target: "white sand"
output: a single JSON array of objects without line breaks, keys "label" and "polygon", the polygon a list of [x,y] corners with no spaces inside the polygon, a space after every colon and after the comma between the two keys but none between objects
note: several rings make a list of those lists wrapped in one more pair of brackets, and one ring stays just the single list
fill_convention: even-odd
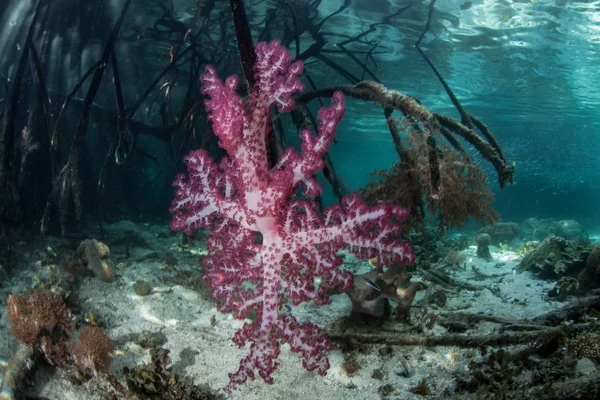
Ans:
[{"label": "white sand", "polygon": [[[117,268],[117,279],[112,283],[104,283],[95,278],[83,278],[77,296],[82,313],[93,313],[106,328],[108,335],[120,343],[111,366],[111,372],[122,380],[124,366],[132,367],[149,359],[148,350],[141,348],[131,340],[122,342],[127,335],[135,337],[143,330],[163,333],[168,340],[163,347],[170,349],[176,373],[198,384],[208,383],[214,389],[226,387],[229,373],[235,371],[246,350],[237,348],[231,341],[233,334],[244,322],[219,313],[204,292],[198,292],[182,285],[172,285],[178,271],[184,277],[193,277],[199,268],[196,254],[203,250],[184,251],[179,248],[180,235],[159,239],[156,234],[167,231],[164,226],[143,226],[142,234],[153,249],[131,248],[131,255],[133,260],[153,251],[161,255],[172,251],[180,263],[172,269],[167,268],[160,257],[126,266],[122,262]],[[408,390],[426,377],[433,393],[438,394],[452,385],[454,375],[462,372],[471,360],[480,360],[479,350],[448,347],[394,347],[391,357],[379,355],[380,345],[374,345],[355,355],[360,369],[351,378],[341,368],[344,357],[341,350],[335,348],[329,355],[331,367],[326,377],[306,372],[302,367],[297,356],[284,345],[279,359],[280,365],[273,375],[275,384],[265,384],[260,378],[244,385],[227,398],[252,400],[299,399],[379,399],[378,387],[389,383],[395,390],[386,398],[423,399]],[[488,262],[475,258],[475,247],[461,252],[467,257],[466,270],[450,268],[452,278],[493,290],[449,292],[446,307],[438,309],[434,306],[427,307],[431,313],[457,311],[475,314],[479,313],[513,319],[527,319],[564,306],[564,302],[548,301],[546,294],[554,285],[526,273],[516,275],[514,271],[518,262],[515,253],[493,253],[494,261]],[[8,293],[22,291],[31,285],[32,275],[47,276],[49,269],[35,264],[48,244],[56,248],[67,240],[48,237],[18,244],[21,249],[28,249],[28,254],[23,257],[25,265],[0,288],[3,307]],[[308,303],[291,310],[300,321],[309,320],[324,328],[350,314],[350,302],[346,295],[334,295],[332,305],[320,308]],[[56,399],[97,399],[83,388],[70,386],[59,374],[45,382],[38,395]],[[0,322],[0,358],[8,359],[15,344],[10,336],[6,314],[3,310]],[[134,293],[132,285],[138,279],[145,279],[157,288],[172,288],[172,293],[157,293],[141,297]],[[353,272],[364,273],[371,267],[367,263],[348,256],[345,263]],[[495,334],[493,325],[483,323],[465,334]],[[125,255],[115,245],[111,257],[118,263]],[[385,373],[381,381],[371,377],[373,370],[378,368]],[[502,276],[482,280],[473,270],[473,265],[484,275]],[[436,325],[428,334],[443,335],[445,328]],[[411,375],[404,378],[401,358],[409,368]],[[420,292],[414,305],[418,304],[426,293]],[[413,314],[424,308],[415,307]]]}]

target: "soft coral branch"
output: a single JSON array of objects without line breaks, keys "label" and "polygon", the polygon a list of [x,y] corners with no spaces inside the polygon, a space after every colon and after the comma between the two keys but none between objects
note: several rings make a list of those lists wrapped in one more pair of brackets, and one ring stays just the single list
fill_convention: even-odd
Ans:
[{"label": "soft coral branch", "polygon": [[210,65],[201,77],[204,92],[207,96],[206,107],[220,146],[229,154],[217,165],[204,150],[194,151],[185,158],[189,176],[180,175],[174,182],[177,191],[170,210],[173,216],[170,228],[191,233],[202,226],[212,233],[207,243],[209,254],[205,259],[205,280],[211,289],[211,295],[222,312],[233,311],[234,317],[242,319],[253,313],[256,321],[246,323],[235,335],[234,342],[241,347],[250,342],[249,354],[241,362],[238,371],[230,375],[230,390],[254,376],[254,370],[267,382],[272,382],[271,374],[277,368],[280,342],[288,342],[293,352],[300,353],[304,368],[325,374],[329,366],[326,355],[331,345],[314,324],[308,322],[300,323],[291,315],[280,312],[285,301],[294,304],[312,300],[319,305],[328,304],[330,289],[348,290],[352,284],[352,274],[341,269],[342,259],[337,252],[346,247],[357,256],[395,262],[413,262],[410,245],[397,241],[401,226],[407,217],[407,211],[401,207],[381,205],[369,209],[356,194],[344,199],[342,204],[329,207],[321,216],[313,201],[292,199],[303,184],[306,197],[318,196],[322,188],[313,175],[324,167],[322,158],[333,140],[336,129],[345,112],[342,93],[335,93],[330,107],[322,108],[318,115],[320,121],[317,136],[306,130],[301,133],[302,153],[289,148],[274,168],[269,169],[267,159],[267,138],[271,131],[270,114],[274,105],[282,112],[290,111],[293,106],[292,94],[304,88],[298,77],[303,68],[301,61],[293,63],[289,52],[277,42],[256,44],[255,86],[246,100],[237,95],[238,77],[230,77],[223,84]]}]

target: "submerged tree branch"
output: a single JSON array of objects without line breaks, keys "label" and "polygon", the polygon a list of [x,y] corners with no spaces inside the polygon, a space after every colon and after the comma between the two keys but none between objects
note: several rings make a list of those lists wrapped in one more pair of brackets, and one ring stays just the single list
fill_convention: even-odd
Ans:
[{"label": "submerged tree branch", "polygon": [[372,101],[383,107],[401,111],[404,115],[415,119],[423,125],[423,130],[433,132],[442,132],[442,128],[446,128],[453,134],[462,137],[474,146],[481,154],[487,160],[494,166],[498,174],[498,180],[501,187],[508,183],[512,182],[514,167],[507,165],[493,147],[474,131],[449,117],[431,111],[424,107],[413,97],[397,91],[389,90],[380,83],[369,81],[365,81],[353,86],[333,86],[304,93],[296,97],[296,102],[305,103],[319,97],[331,97],[335,91],[340,91],[348,96],[365,101]]},{"label": "submerged tree branch", "polygon": [[88,121],[92,104],[97,93],[116,41],[123,21],[132,0],[126,0],[120,14],[111,31],[98,65],[92,77],[88,91],[84,99],[82,108],[76,128],[68,160],[55,180],[47,201],[41,226],[41,232],[45,233],[47,229],[52,206],[57,204],[59,211],[59,220],[62,234],[65,235],[65,223],[67,212],[71,201],[73,204],[76,218],[80,220],[82,212],[81,198],[81,184],[78,173],[80,152],[85,137],[87,133]]}]

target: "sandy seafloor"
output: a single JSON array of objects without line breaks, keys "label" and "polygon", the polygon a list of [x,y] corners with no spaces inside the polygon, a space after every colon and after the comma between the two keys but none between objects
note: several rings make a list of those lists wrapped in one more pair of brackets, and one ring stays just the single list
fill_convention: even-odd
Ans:
[{"label": "sandy seafloor", "polygon": [[[79,319],[86,313],[94,314],[118,346],[111,365],[111,373],[123,381],[123,369],[149,360],[149,351],[135,343],[140,331],[160,332],[167,339],[163,347],[170,350],[176,374],[196,384],[208,384],[215,390],[227,386],[229,373],[237,370],[240,359],[245,356],[247,349],[238,349],[230,339],[243,322],[218,312],[204,290],[198,290],[200,268],[198,258],[204,251],[200,241],[191,248],[182,248],[180,235],[170,234],[166,225],[134,224],[128,220],[107,227],[108,240],[117,275],[115,282],[105,283],[94,277],[78,278],[76,296],[80,310]],[[335,345],[329,356],[331,368],[325,377],[304,370],[297,355],[290,352],[287,345],[282,346],[279,368],[273,374],[274,382],[271,386],[258,379],[247,383],[225,398],[254,400],[297,399],[380,399],[379,387],[389,384],[394,388],[388,399],[423,399],[408,390],[425,377],[434,396],[453,386],[455,375],[463,373],[471,360],[482,361],[479,349],[463,349],[455,347],[416,347],[394,346],[392,355],[381,355],[379,351],[384,345],[371,345],[354,356],[360,368],[353,376],[348,376],[341,367],[345,355]],[[466,268],[452,268],[448,271],[454,279],[489,288],[476,292],[465,290],[447,293],[447,302],[444,308],[428,305],[430,312],[459,312],[517,319],[528,319],[564,306],[575,299],[566,302],[550,301],[547,294],[555,286],[553,282],[541,280],[530,273],[516,274],[518,255],[491,247],[494,260],[489,262],[475,258],[476,247],[472,246],[460,253],[466,256]],[[72,254],[86,236],[72,238],[38,237],[17,243],[19,266],[0,286],[0,359],[9,359],[16,343],[10,335],[5,309],[7,294],[26,291],[39,278],[47,277],[53,267],[39,265],[49,245],[56,253]],[[321,308],[307,303],[293,308],[291,312],[301,321],[309,320],[324,328],[343,320],[350,313],[350,299],[344,294],[332,296],[332,304]],[[73,386],[58,373],[53,375],[37,377],[37,394],[50,399],[102,399],[102,393],[92,395],[86,386]],[[366,272],[371,268],[367,262],[346,255],[344,266],[358,274]],[[155,293],[145,296],[136,296],[132,285],[141,278],[157,289]],[[482,323],[463,334],[480,335],[497,333],[497,325]],[[179,262],[174,266],[167,266],[162,258],[170,252]],[[414,304],[413,313],[418,312],[426,291],[420,291]],[[427,334],[434,335],[444,334],[446,329],[435,325]],[[372,378],[373,369],[383,370],[383,379]],[[61,279],[68,278],[58,265],[55,270]],[[128,248],[122,244],[128,241],[136,243]],[[481,280],[482,274],[494,277]],[[474,274],[473,265],[480,274]],[[403,363],[409,370],[407,375]]]}]

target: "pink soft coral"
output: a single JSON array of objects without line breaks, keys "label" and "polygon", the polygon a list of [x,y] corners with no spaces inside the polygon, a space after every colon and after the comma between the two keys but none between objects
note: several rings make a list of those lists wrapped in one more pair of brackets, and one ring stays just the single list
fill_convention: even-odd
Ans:
[{"label": "pink soft coral", "polygon": [[343,94],[335,92],[332,106],[319,110],[320,124],[316,138],[308,129],[301,132],[302,154],[288,149],[274,168],[269,168],[267,157],[267,138],[271,131],[270,110],[275,104],[282,113],[293,108],[293,94],[304,88],[298,76],[303,70],[302,62],[293,62],[288,51],[275,42],[256,44],[255,85],[246,100],[237,95],[238,78],[232,75],[223,84],[218,78],[214,68],[208,65],[202,77],[203,91],[207,96],[206,107],[220,146],[229,154],[217,165],[204,150],[192,151],[185,159],[189,176],[180,175],[174,183],[177,191],[170,210],[173,216],[170,229],[190,234],[197,228],[206,228],[212,234],[208,241],[209,256],[205,258],[205,280],[211,288],[211,295],[222,312],[233,311],[235,318],[243,319],[253,312],[255,322],[246,322],[232,340],[241,347],[250,342],[250,352],[241,362],[238,371],[230,375],[229,391],[253,376],[255,369],[266,382],[272,382],[271,374],[277,367],[281,340],[289,343],[291,350],[300,353],[304,368],[325,374],[330,365],[325,355],[331,344],[311,322],[298,323],[292,315],[281,312],[284,302],[299,303],[312,300],[320,306],[329,303],[328,292],[335,287],[344,292],[352,286],[352,274],[338,268],[343,262],[337,251],[344,248],[363,258],[379,257],[381,262],[413,262],[410,245],[397,239],[402,223],[407,217],[407,210],[398,206],[381,205],[369,208],[354,194],[344,199],[342,204],[329,207],[320,216],[313,201],[293,199],[300,186],[304,184],[304,196],[311,199],[323,190],[313,175],[324,167],[322,158],[334,138],[336,127],[344,115]]}]

